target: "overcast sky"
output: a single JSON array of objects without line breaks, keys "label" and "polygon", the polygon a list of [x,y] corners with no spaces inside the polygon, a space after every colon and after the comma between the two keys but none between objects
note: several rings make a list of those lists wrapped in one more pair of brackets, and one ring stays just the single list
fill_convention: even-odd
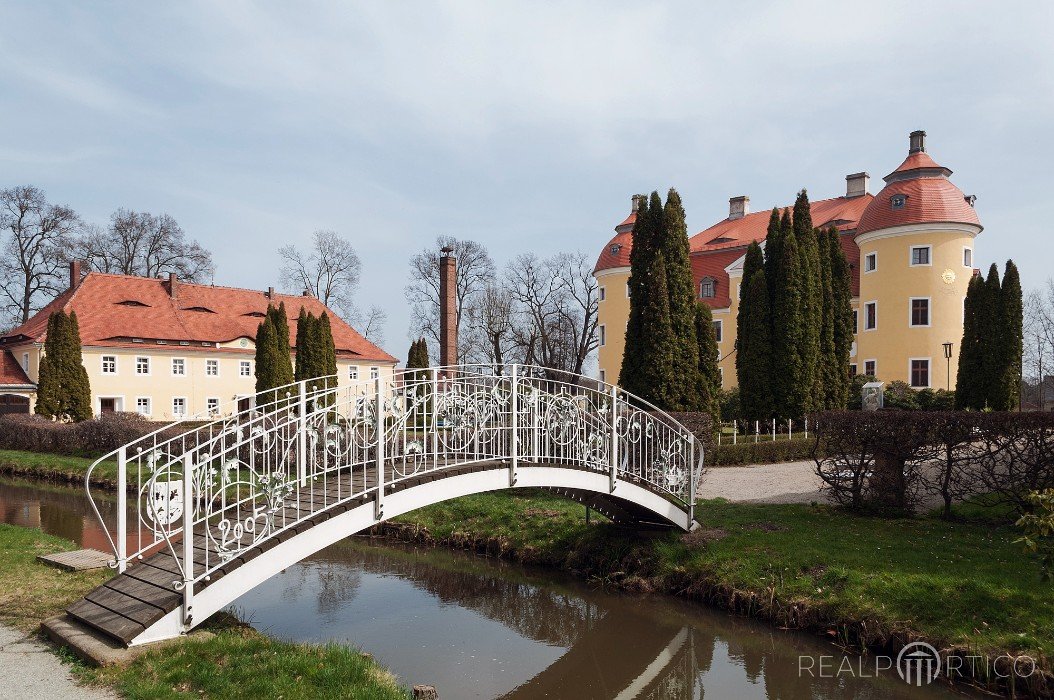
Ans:
[{"label": "overcast sky", "polygon": [[305,242],[314,229],[331,228],[353,240],[364,266],[359,302],[388,310],[387,350],[405,357],[408,316],[402,290],[408,275],[407,257],[443,234],[481,241],[501,264],[519,252],[599,251],[628,211],[631,193],[676,186],[683,196],[693,234],[727,216],[727,197],[747,193],[754,211],[791,203],[802,186],[816,199],[844,194],[844,175],[864,169],[872,175],[872,193],[906,155],[908,132],[925,128],[931,156],[954,171],[953,181],[976,200],[984,231],[976,247],[978,266],[1014,257],[1029,288],[1053,274],[1052,169],[1054,154],[1054,2],[823,2],[635,3],[348,3],[225,2],[207,3],[3,3],[0,7],[0,187],[33,183],[92,222],[105,224],[116,207],[168,213],[216,256],[216,283],[264,289],[277,283],[280,245]]}]

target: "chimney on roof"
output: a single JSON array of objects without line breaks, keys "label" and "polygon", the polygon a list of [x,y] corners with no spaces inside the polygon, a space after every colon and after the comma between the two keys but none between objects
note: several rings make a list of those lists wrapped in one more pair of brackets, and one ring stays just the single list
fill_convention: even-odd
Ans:
[{"label": "chimney on roof", "polygon": [[170,297],[175,298],[177,297],[178,280],[176,272],[170,272],[168,281],[169,283],[169,291]]},{"label": "chimney on roof", "polygon": [[457,364],[457,328],[458,324],[456,298],[456,258],[453,254],[453,248],[445,247],[441,249],[440,264],[440,367],[449,367]]},{"label": "chimney on roof", "polygon": [[645,196],[640,194],[634,194],[631,199],[631,213],[639,212],[641,203],[645,198]]},{"label": "chimney on roof", "polygon": [[78,260],[72,260],[69,265],[69,289],[75,289],[79,284],[81,280],[81,269],[82,263]]},{"label": "chimney on roof", "polygon": [[310,289],[308,288],[304,288],[302,292],[302,296],[305,297],[312,297],[313,295]]},{"label": "chimney on roof", "polygon": [[275,295],[275,289],[272,285],[268,289],[267,293],[267,297],[269,300],[273,300]]},{"label": "chimney on roof", "polygon": [[749,196],[737,196],[729,199],[729,214],[728,219],[733,220],[742,218],[750,213],[749,208]]},{"label": "chimney on roof", "polygon": [[915,153],[926,151],[925,142],[926,132],[923,130],[917,130],[910,133],[909,138],[909,155]]},{"label": "chimney on roof", "polygon": [[869,193],[869,174],[865,172],[851,174],[846,176],[846,198],[853,198],[862,196]]}]

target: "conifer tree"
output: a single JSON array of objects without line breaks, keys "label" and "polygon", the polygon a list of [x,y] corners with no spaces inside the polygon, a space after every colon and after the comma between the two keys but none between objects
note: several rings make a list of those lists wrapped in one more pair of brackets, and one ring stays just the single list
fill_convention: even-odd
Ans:
[{"label": "conifer tree", "polygon": [[799,256],[799,275],[798,283],[801,301],[799,316],[802,322],[798,351],[801,370],[801,380],[806,386],[800,407],[796,412],[796,417],[819,408],[822,402],[824,373],[822,369],[821,336],[823,317],[820,260],[817,232],[813,227],[810,204],[806,190],[802,189],[798,194],[793,209],[793,228]]},{"label": "conifer tree", "polygon": [[627,284],[630,297],[630,309],[625,338],[624,354],[618,382],[627,392],[638,394],[643,385],[642,373],[645,362],[642,352],[644,341],[642,331],[644,323],[643,310],[649,303],[649,286],[647,276],[651,267],[654,215],[647,197],[640,195],[638,199],[638,208],[632,232],[632,245],[630,255],[630,276]]},{"label": "conifer tree", "polygon": [[[783,278],[780,269],[782,258],[783,234],[782,219],[780,210],[774,207],[771,213],[767,228],[764,253],[766,278],[769,294],[769,309],[775,308],[775,297],[776,291],[774,287],[775,280]],[[749,278],[744,277],[744,282]]]},{"label": "conifer tree", "polygon": [[699,380],[695,404],[691,410],[708,412],[716,425],[720,420],[720,392],[722,383],[718,360],[719,350],[713,324],[713,318],[710,306],[704,302],[697,302],[695,306],[693,329],[695,334],[697,349],[698,365],[697,369]]},{"label": "conifer tree", "polygon": [[983,409],[985,404],[984,389],[982,378],[984,371],[982,314],[981,309],[984,305],[985,285],[983,278],[979,275],[974,275],[970,280],[964,306],[963,336],[960,345],[959,360],[957,370],[955,400],[957,409]]},{"label": "conifer tree", "polygon": [[78,322],[75,311],[67,316],[64,311],[60,310],[49,315],[47,335],[44,346],[44,356],[39,367],[36,413],[53,418],[81,421],[92,417],[90,381],[83,365]]},{"label": "conifer tree", "polygon": [[297,382],[314,378],[315,362],[312,356],[315,349],[311,341],[312,327],[315,321],[315,317],[307,311],[306,307],[301,307],[297,322],[295,349],[296,356],[294,377]]},{"label": "conifer tree", "polygon": [[802,364],[806,355],[802,350],[804,342],[804,326],[808,323],[802,313],[804,305],[801,284],[801,258],[789,213],[786,209],[781,219],[780,231],[782,259],[777,267],[778,276],[772,283],[776,289],[772,310],[773,327],[772,344],[774,400],[776,415],[780,418],[791,418],[799,416],[808,405],[812,390],[811,373],[807,373]]},{"label": "conifer tree", "polygon": [[256,403],[262,406],[275,402],[276,395],[269,391],[280,385],[276,382],[276,366],[278,362],[278,347],[273,317],[269,313],[258,327],[256,338],[255,367],[257,393],[268,392],[259,396]]},{"label": "conifer tree", "polygon": [[638,374],[640,385],[632,392],[661,408],[670,405],[672,396],[678,391],[673,385],[677,379],[673,376],[673,350],[675,342],[670,314],[665,267],[662,253],[657,251],[650,257],[650,266],[645,272],[648,283],[647,306],[639,310],[641,318],[639,350],[641,358],[647,358],[646,362],[642,362]]},{"label": "conifer tree", "polygon": [[849,361],[855,332],[851,302],[852,295],[850,267],[840,243],[839,233],[833,228],[829,228],[827,233],[831,275],[831,293],[834,351],[833,359],[835,371],[833,375],[837,380],[836,389],[830,394],[831,402],[829,408],[839,410],[847,407],[852,383],[849,373]]},{"label": "conifer tree", "polygon": [[670,405],[663,408],[685,411],[705,410],[705,397],[706,387],[702,385],[703,379],[699,374],[700,359],[696,333],[696,302],[684,209],[679,194],[671,187],[663,210],[662,225],[656,247],[663,254],[669,298],[670,315],[675,341],[673,352],[673,374],[679,380],[671,386],[672,395]]},{"label": "conifer tree", "polygon": [[993,409],[1007,411],[1017,409],[1019,402],[1023,349],[1023,300],[1019,272],[1013,260],[1008,260],[1005,267],[1000,297],[1000,316],[997,328],[992,329],[993,335],[1000,340],[1001,350],[999,354],[999,377],[992,401]]},{"label": "conifer tree", "polygon": [[776,382],[772,369],[771,321],[768,306],[769,298],[765,268],[755,265],[753,274],[741,287],[741,304],[738,317],[737,372],[740,394],[740,401],[743,418],[750,420],[767,420],[775,415],[773,390]]},{"label": "conifer tree", "polygon": [[841,390],[841,375],[845,374],[844,368],[837,363],[835,343],[835,322],[836,310],[833,295],[832,258],[828,231],[816,231],[815,235],[818,245],[819,276],[817,281],[819,318],[814,321],[819,324],[818,341],[818,359],[814,380],[814,395],[813,410],[826,410],[836,408]]},{"label": "conifer tree", "polygon": [[272,319],[275,333],[275,346],[276,352],[273,379],[276,387],[294,383],[294,373],[292,363],[292,352],[290,346],[290,337],[288,319],[284,302],[277,307],[269,306],[267,313]]},{"label": "conifer tree", "polygon": [[[331,323],[327,314],[324,310],[321,315],[314,321],[313,328],[317,356],[316,377],[321,378],[326,390],[336,390],[338,382],[335,343],[333,338]],[[337,397],[331,393],[326,393],[326,405],[332,405]]]},{"label": "conifer tree", "polygon": [[1003,372],[1000,360],[1004,355],[1004,342],[1000,325],[1002,296],[1001,291],[1001,283],[998,267],[994,262],[990,267],[984,286],[983,302],[980,311],[979,327],[981,331],[983,404],[982,408],[998,409],[994,404]]}]

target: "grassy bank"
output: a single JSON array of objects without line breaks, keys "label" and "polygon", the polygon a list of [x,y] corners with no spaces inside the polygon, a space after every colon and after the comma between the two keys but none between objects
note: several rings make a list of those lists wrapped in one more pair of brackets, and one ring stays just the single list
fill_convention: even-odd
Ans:
[{"label": "grassy bank", "polygon": [[[276,641],[232,620],[219,620],[210,625],[215,635],[205,639],[187,640],[144,655],[125,668],[92,669],[74,662],[75,673],[85,682],[110,685],[129,698],[192,698],[209,697],[238,698],[282,697],[287,698],[351,697],[373,700],[405,699],[410,696],[391,674],[357,651],[340,645],[310,645]],[[36,555],[76,548],[72,542],[33,530],[0,524],[0,622],[27,631],[37,628],[42,620],[56,614],[113,574],[108,571],[69,573],[37,563]]]},{"label": "grassy bank", "polygon": [[[0,450],[0,474],[50,481],[65,482],[82,484],[89,467],[95,460],[91,458],[13,450]],[[93,484],[116,489],[117,479],[117,465],[115,461],[101,462],[92,474]]]},{"label": "grassy bank", "polygon": [[432,506],[400,518],[385,530],[391,537],[475,548],[518,560],[572,570],[596,582],[633,591],[653,591],[681,595],[773,621],[782,626],[818,631],[853,647],[889,651],[909,640],[924,639],[943,649],[995,656],[1005,653],[1032,655],[1049,671],[1049,656],[1054,649],[1054,588],[1039,579],[1038,565],[1013,541],[1019,534],[1008,524],[979,519],[977,510],[952,523],[932,517],[895,520],[851,516],[828,506],[732,504],[722,500],[702,502],[696,513],[704,527],[693,533],[636,534],[605,523],[586,524],[582,507],[548,495],[484,494]]}]

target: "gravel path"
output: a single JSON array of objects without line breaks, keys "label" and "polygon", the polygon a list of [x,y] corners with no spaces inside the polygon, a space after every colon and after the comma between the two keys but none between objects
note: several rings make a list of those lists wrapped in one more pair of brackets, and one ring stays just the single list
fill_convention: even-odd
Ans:
[{"label": "gravel path", "polygon": [[32,634],[27,634],[0,624],[0,697],[13,700],[50,700],[58,698],[65,700],[95,700],[116,698],[114,694],[104,690],[77,685],[68,668],[58,657]]},{"label": "gravel path", "polygon": [[815,463],[810,461],[736,467],[712,467],[704,475],[700,498],[724,498],[734,502],[773,503],[809,503],[813,501],[822,502],[826,500],[818,490],[822,482],[815,472]]}]

